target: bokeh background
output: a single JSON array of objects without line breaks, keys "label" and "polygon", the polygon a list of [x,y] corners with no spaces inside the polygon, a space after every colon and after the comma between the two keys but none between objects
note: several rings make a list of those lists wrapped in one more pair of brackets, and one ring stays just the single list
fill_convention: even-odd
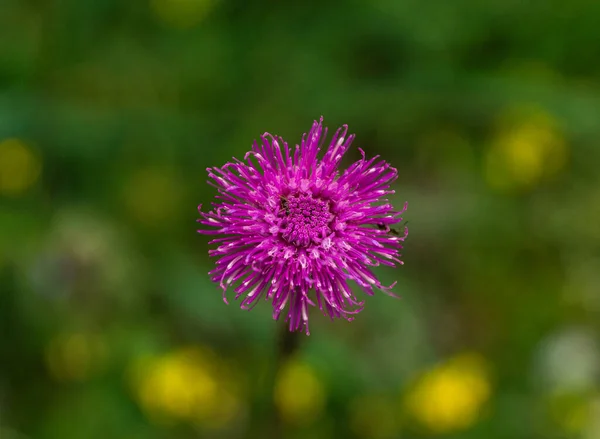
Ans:
[{"label": "bokeh background", "polygon": [[[473,0],[438,1],[394,0],[309,1],[300,2],[220,0],[0,0],[0,439],[61,439],[298,438],[542,438],[600,439],[600,148],[600,3],[590,0],[557,1]],[[209,281],[208,239],[196,233],[197,204],[207,205],[216,193],[206,182],[206,168],[244,155],[254,140],[267,130],[295,143],[321,114],[331,129],[346,122],[357,136],[354,146],[381,156],[400,170],[394,203],[408,202],[409,233],[401,269],[376,271],[386,283],[398,280],[399,301],[382,294],[368,299],[366,308],[354,322],[330,321],[313,311],[310,337],[302,336],[298,350],[277,367],[277,338],[282,322],[273,322],[267,302],[248,312],[222,302],[220,290]],[[354,147],[346,162],[360,157]]]}]

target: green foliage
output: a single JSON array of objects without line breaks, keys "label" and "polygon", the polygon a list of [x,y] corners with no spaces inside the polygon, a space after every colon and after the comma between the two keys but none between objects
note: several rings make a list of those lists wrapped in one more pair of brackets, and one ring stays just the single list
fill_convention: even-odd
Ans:
[{"label": "green foliage", "polygon": [[[587,0],[565,2],[372,0],[287,2],[223,0],[39,1],[2,0],[0,18],[0,438],[113,438],[273,437],[274,409],[286,415],[286,437],[413,438],[439,436],[456,438],[577,437],[593,439],[599,436],[600,210],[600,162],[599,3]],[[397,279],[398,300],[382,295],[370,298],[354,322],[329,321],[313,312],[310,337],[304,338],[284,378],[273,369],[278,324],[264,302],[251,312],[223,304],[220,290],[210,282],[207,238],[195,234],[196,205],[207,205],[215,194],[204,169],[243,155],[265,130],[281,135],[294,144],[321,114],[330,128],[346,122],[357,136],[354,146],[382,156],[400,171],[394,203],[409,202],[409,231],[401,269],[377,271],[388,284]],[[270,406],[273,381],[282,387],[275,407]]]}]

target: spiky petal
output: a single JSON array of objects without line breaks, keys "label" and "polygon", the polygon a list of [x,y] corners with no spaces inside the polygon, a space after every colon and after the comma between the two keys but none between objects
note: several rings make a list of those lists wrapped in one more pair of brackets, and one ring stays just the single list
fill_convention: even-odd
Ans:
[{"label": "spiky petal", "polygon": [[342,172],[339,168],[340,162],[352,143],[355,135],[348,135],[346,125],[336,131],[322,158],[318,159],[327,133],[320,119],[293,149],[281,138],[265,133],[246,155],[243,161],[237,159],[219,168],[207,168],[208,174],[219,193],[211,211],[204,213],[199,205],[200,224],[211,227],[200,229],[199,233],[217,236],[209,243],[218,245],[208,255],[217,258],[215,269],[210,272],[213,281],[222,286],[224,302],[227,288],[233,286],[236,300],[242,297],[241,308],[250,309],[263,297],[272,302],[274,320],[285,310],[290,332],[302,329],[308,334],[309,307],[317,306],[332,319],[342,317],[349,320],[362,309],[364,303],[356,298],[349,284],[352,280],[369,296],[378,288],[391,295],[391,287],[382,285],[370,268],[381,264],[391,266],[400,264],[399,251],[409,231],[406,227],[402,236],[389,233],[391,226],[401,221],[407,206],[397,212],[385,197],[395,192],[389,188],[397,177],[397,170],[376,156],[368,160],[360,148],[362,158]]}]

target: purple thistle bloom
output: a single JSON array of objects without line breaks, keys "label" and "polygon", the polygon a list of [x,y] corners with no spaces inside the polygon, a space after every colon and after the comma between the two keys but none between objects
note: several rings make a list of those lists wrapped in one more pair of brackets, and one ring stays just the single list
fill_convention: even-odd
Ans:
[{"label": "purple thistle bloom", "polygon": [[363,149],[358,149],[363,157],[341,173],[338,168],[355,135],[347,136],[347,126],[338,129],[321,159],[317,158],[326,137],[327,128],[323,131],[322,120],[314,122],[308,135],[303,135],[301,144],[293,149],[281,138],[265,133],[246,155],[243,161],[236,159],[220,168],[207,168],[208,173],[219,193],[211,211],[207,213],[200,211],[200,224],[216,228],[197,230],[201,234],[218,235],[210,243],[219,245],[208,254],[217,258],[216,267],[210,274],[223,290],[223,300],[228,304],[225,293],[228,286],[234,284],[235,299],[245,296],[241,304],[242,309],[251,309],[262,296],[272,301],[273,318],[277,320],[286,306],[290,332],[303,328],[308,335],[308,306],[318,306],[325,315],[352,320],[354,315],[361,311],[364,303],[357,300],[348,282],[352,279],[367,295],[373,295],[376,288],[394,296],[390,291],[395,283],[388,287],[382,285],[369,267],[400,264],[399,251],[409,231],[405,228],[402,236],[389,227],[399,222],[407,206],[397,212],[385,197],[395,192],[389,186],[397,177],[397,170],[384,161],[376,162],[377,156],[367,160]]}]

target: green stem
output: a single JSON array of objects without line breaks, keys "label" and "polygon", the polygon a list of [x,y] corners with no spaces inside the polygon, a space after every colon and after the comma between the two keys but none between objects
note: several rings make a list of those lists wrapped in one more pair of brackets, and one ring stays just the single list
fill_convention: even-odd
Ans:
[{"label": "green stem", "polygon": [[282,438],[286,437],[285,425],[274,402],[274,393],[277,376],[286,363],[297,351],[300,345],[301,338],[299,332],[290,332],[288,327],[285,323],[279,329],[276,363],[275,364],[275,373],[273,377],[270,396],[271,418],[271,424],[269,430],[270,435],[267,437],[278,438]]}]

